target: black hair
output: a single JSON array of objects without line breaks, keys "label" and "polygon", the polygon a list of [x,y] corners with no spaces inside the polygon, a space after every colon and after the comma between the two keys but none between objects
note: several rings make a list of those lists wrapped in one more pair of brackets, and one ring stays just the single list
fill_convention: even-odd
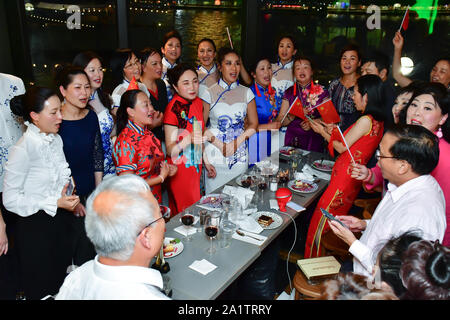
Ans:
[{"label": "black hair", "polygon": [[120,100],[120,105],[117,111],[116,118],[117,131],[117,135],[119,135],[124,128],[126,127],[128,120],[129,116],[128,115],[127,108],[132,108],[133,110],[136,104],[138,94],[142,92],[143,93],[141,90],[133,89],[135,90],[128,90],[123,93]]},{"label": "black hair", "polygon": [[280,44],[280,42],[284,39],[288,39],[293,43],[294,49],[294,50],[298,49],[297,46],[297,42],[295,38],[292,34],[284,34],[280,36],[277,39],[276,43],[277,47],[277,51]]},{"label": "black hair", "polygon": [[383,53],[378,51],[375,51],[371,52],[362,58],[362,60],[361,65],[362,65],[368,62],[373,62],[380,73],[383,69],[386,69],[386,77],[389,73],[390,63],[389,57]]},{"label": "black hair", "polygon": [[450,57],[441,57],[437,59],[436,58],[434,65],[433,63],[433,68],[438,62],[442,61],[446,61],[450,66]]},{"label": "black hair", "polygon": [[[76,55],[72,63],[74,66],[78,66],[83,68],[84,70],[90,62],[94,59],[98,59],[103,67],[103,61],[100,56],[99,56],[95,53],[91,51],[86,51],[80,53]],[[111,100],[109,94],[106,93],[103,89],[103,82],[101,86],[101,87],[97,89],[97,93],[100,101],[103,105],[103,106],[109,110],[111,110]]]},{"label": "black hair", "polygon": [[375,120],[380,121],[385,121],[386,116],[384,113],[383,102],[384,104],[383,86],[381,78],[376,75],[368,74],[369,75],[362,76],[357,79],[358,91],[363,96],[367,93],[367,104],[365,110],[363,114],[368,114],[373,116]]},{"label": "black hair", "polygon": [[250,64],[248,71],[249,71],[251,75],[251,73],[256,73],[256,71],[258,64],[262,61],[267,60],[270,64],[271,62],[271,61],[267,56],[263,55],[262,55],[258,57],[257,57],[252,64]]},{"label": "black hair", "polygon": [[[181,48],[183,47],[182,43],[182,39],[180,33],[176,30],[172,30],[164,35],[163,38],[162,44],[161,48],[164,48],[166,44],[171,38],[175,38],[179,40]],[[179,59],[178,57],[177,62],[179,62],[180,57]]]},{"label": "black hair", "polygon": [[442,115],[449,114],[449,115],[443,125],[441,125],[441,129],[443,137],[446,141],[450,143],[450,116],[449,112],[450,106],[450,95],[447,89],[443,84],[434,82],[421,82],[416,84],[417,87],[414,90],[413,95],[410,100],[407,106],[402,109],[399,115],[400,122],[406,123],[407,114],[407,110],[415,98],[421,95],[426,94],[431,95],[441,110]]},{"label": "black hair", "polygon": [[197,45],[197,49],[198,49],[200,44],[203,42],[208,42],[213,46],[214,50],[214,51],[218,51],[217,50],[216,46],[213,40],[209,38],[204,38],[200,40]]},{"label": "black hair", "polygon": [[405,253],[400,273],[401,278],[408,291],[400,298],[411,300],[450,300],[450,249],[440,244],[438,240],[434,241],[425,240],[421,240],[410,245],[408,249]]},{"label": "black hair", "polygon": [[240,57],[239,53],[236,50],[229,47],[223,47],[219,49],[217,55],[217,61],[220,66],[221,64],[225,58],[225,56],[231,53],[233,53]]},{"label": "black hair", "polygon": [[423,126],[399,124],[391,127],[385,132],[395,136],[399,139],[388,149],[394,158],[407,161],[411,166],[413,172],[420,175],[430,174],[434,170],[438,163],[439,159],[439,141],[435,134],[431,132]]},{"label": "black hair", "polygon": [[357,53],[358,59],[359,60],[361,60],[361,52],[359,46],[353,43],[350,43],[346,45],[341,49],[339,57],[339,61],[341,59],[345,52],[350,51],[354,51]]},{"label": "black hair", "polygon": [[137,54],[139,54],[139,58],[142,64],[145,64],[150,56],[154,55],[155,54],[159,54],[161,58],[162,56],[162,52],[161,54],[160,50],[151,47],[147,47],[143,49]]},{"label": "black hair", "polygon": [[418,80],[414,80],[416,81],[413,81],[409,84],[407,86],[401,87],[400,88],[397,92],[397,96],[404,93],[408,93],[412,92],[414,96],[414,92],[424,85],[425,85],[426,82]]},{"label": "black hair", "polygon": [[54,96],[58,96],[55,90],[49,88],[37,86],[33,86],[27,90],[25,94],[13,97],[10,101],[10,108],[13,114],[23,118],[25,121],[32,122],[32,119],[30,115],[31,112],[40,113],[45,107],[45,103],[50,97]]},{"label": "black hair", "polygon": [[406,290],[400,277],[400,271],[402,264],[403,255],[412,243],[422,240],[421,231],[412,231],[412,230],[404,233],[397,237],[393,237],[387,241],[379,252],[378,257],[379,266],[380,268],[381,280],[389,284],[393,289],[397,296],[401,296]]},{"label": "black hair", "polygon": [[186,71],[190,70],[194,72],[197,76],[197,71],[195,67],[192,65],[188,63],[181,63],[167,71],[168,79],[169,83],[175,91],[174,85],[175,86],[177,85],[180,78]]},{"label": "black hair", "polygon": [[[55,79],[56,84],[58,88],[61,86],[65,89],[72,83],[76,75],[84,75],[88,81],[89,85],[90,83],[89,78],[88,76],[82,67],[76,66],[70,64],[68,65],[60,65],[56,67],[57,71]],[[63,98],[61,92],[59,92],[59,96],[62,100]]]},{"label": "black hair", "polygon": [[294,65],[296,61],[305,60],[309,62],[311,67],[312,71],[315,71],[316,67],[316,65],[313,59],[307,56],[303,55],[296,55],[294,58]]},{"label": "black hair", "polygon": [[123,82],[124,76],[123,70],[125,66],[127,61],[132,58],[133,53],[139,60],[139,57],[132,49],[128,48],[122,48],[114,51],[110,60],[110,65],[112,73],[112,87],[113,89]]}]

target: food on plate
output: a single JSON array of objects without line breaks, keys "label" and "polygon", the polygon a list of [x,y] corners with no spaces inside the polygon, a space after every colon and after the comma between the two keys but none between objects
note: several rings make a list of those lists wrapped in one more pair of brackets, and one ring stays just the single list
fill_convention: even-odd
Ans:
[{"label": "food on plate", "polygon": [[296,153],[295,148],[283,148],[285,149],[281,149],[280,152],[281,153],[285,155],[289,155],[289,156],[295,153],[295,151]]},{"label": "food on plate", "polygon": [[322,162],[318,161],[317,161],[313,163],[313,166],[317,168],[317,169],[328,170],[332,170],[332,167],[328,164],[323,164]]},{"label": "food on plate", "polygon": [[261,215],[258,219],[258,223],[261,225],[265,227],[267,227],[275,221],[270,217],[265,215]]},{"label": "food on plate", "polygon": [[174,245],[169,243],[168,245],[164,245],[163,250],[164,254],[165,253],[173,252],[175,248],[176,247],[172,246]]},{"label": "food on plate", "polygon": [[296,180],[294,184],[292,186],[295,190],[304,191],[308,191],[312,189],[314,187],[311,184],[300,180]]},{"label": "food on plate", "polygon": [[173,239],[163,245],[163,254],[175,251],[175,245],[180,242],[180,239],[176,239],[178,238],[174,239]]}]

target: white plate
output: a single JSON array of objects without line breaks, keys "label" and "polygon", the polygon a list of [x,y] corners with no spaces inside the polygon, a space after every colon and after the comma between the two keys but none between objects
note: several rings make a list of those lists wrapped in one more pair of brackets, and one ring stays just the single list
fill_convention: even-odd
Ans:
[{"label": "white plate", "polygon": [[281,226],[283,222],[283,220],[281,216],[275,213],[271,212],[263,211],[262,211],[252,214],[252,216],[258,223],[258,220],[261,215],[265,215],[270,217],[274,220],[273,221],[270,225],[266,227],[262,225],[259,225],[264,229],[275,229]]},{"label": "white plate", "polygon": [[[246,187],[242,185],[242,180],[247,177],[251,175],[244,174],[239,176],[235,179],[236,184],[237,184],[242,187],[245,188],[249,188],[252,186]],[[254,182],[252,177],[252,179],[252,185]]]},{"label": "white plate", "polygon": [[287,153],[290,151],[295,150],[295,148],[290,146],[284,146],[280,148],[279,151],[281,154],[287,157],[289,157],[292,155]]},{"label": "white plate", "polygon": [[[315,183],[311,181],[303,180],[292,180],[288,182],[288,188],[292,190],[293,191],[301,193],[311,193],[315,192],[318,188],[318,185]],[[307,190],[298,189],[295,187],[296,181],[300,181],[304,183],[306,183],[310,185],[310,188],[306,189]]]},{"label": "white plate", "polygon": [[[170,258],[174,257],[178,255],[183,251],[184,247],[184,246],[180,239],[180,242],[173,244],[173,251],[164,253],[164,258]],[[169,244],[171,240],[178,239],[180,238],[174,238],[166,237],[164,240],[164,247],[168,245]]]},{"label": "white plate", "polygon": [[[334,161],[326,160],[320,161],[322,160],[317,160],[312,163],[311,167],[318,170],[325,172],[332,172],[332,169],[335,163]],[[325,166],[326,167],[321,167],[321,163]]]},{"label": "white plate", "polygon": [[[222,201],[227,198],[229,198],[229,196],[225,194],[210,194],[203,196],[199,201],[198,205],[214,210],[221,209],[222,207]],[[211,201],[214,200],[214,202]]]}]

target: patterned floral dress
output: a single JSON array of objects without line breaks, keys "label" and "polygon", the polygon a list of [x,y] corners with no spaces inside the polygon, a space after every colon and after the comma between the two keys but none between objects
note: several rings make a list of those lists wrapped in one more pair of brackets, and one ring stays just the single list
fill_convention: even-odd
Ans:
[{"label": "patterned floral dress", "polygon": [[[250,88],[255,96],[255,100],[257,111],[259,124],[264,124],[271,123],[277,116],[281,107],[275,103],[275,91],[269,84],[268,88],[265,88],[255,82]],[[248,143],[249,149],[249,164],[258,162],[271,155],[272,150],[278,150],[279,146],[278,135],[278,130],[262,130],[251,136]]]},{"label": "patterned floral dress", "polygon": [[[164,159],[164,154],[159,141],[150,130],[141,127],[129,120],[126,126],[118,136],[114,146],[113,158],[116,168],[117,174],[128,171],[137,175],[145,179],[157,177],[160,173],[160,164]],[[161,183],[151,187],[151,191],[159,203],[162,203]]]},{"label": "patterned floral dress", "polygon": [[[247,113],[247,109],[248,103],[254,99],[254,95],[250,89],[235,82],[229,85],[220,78],[218,83],[201,93],[200,98],[210,105],[209,122],[209,130],[214,134],[216,138],[225,143],[233,141],[244,132],[244,124]],[[248,156],[247,143],[243,143],[238,147],[236,152],[230,157],[224,157],[221,150],[217,149],[213,144],[206,143],[205,151],[209,161],[215,168],[217,174],[215,178],[205,178],[205,192],[209,193],[220,187],[232,179],[245,172],[248,167]]]},{"label": "patterned floral dress", "polygon": [[104,157],[104,161],[103,178],[111,177],[116,175],[116,170],[113,161],[112,156],[112,152],[113,146],[111,138],[111,133],[114,127],[114,121],[112,116],[108,109],[104,107],[99,99],[97,91],[91,96],[89,103],[93,106],[95,111],[96,111],[99,123],[103,147]]},{"label": "patterned floral dress", "polygon": [[24,131],[24,127],[22,118],[18,117],[11,112],[10,105],[10,100],[15,96],[20,95],[25,93],[25,87],[22,80],[20,78],[7,74],[0,73],[0,193],[3,189],[3,184],[4,168],[8,158],[9,149],[20,139]]},{"label": "patterned floral dress", "polygon": [[[362,182],[358,180],[351,178],[351,169],[350,165],[352,161],[350,154],[346,151],[338,156],[332,171],[331,178],[329,185],[320,199],[311,219],[307,236],[304,257],[309,258],[320,256],[321,251],[320,240],[322,233],[329,228],[325,218],[321,213],[320,208],[324,208],[334,215],[346,215],[351,207],[361,188]],[[350,147],[350,150],[356,163],[366,165],[369,160],[378,146],[383,135],[383,122],[378,122],[370,115],[365,115],[371,120],[371,127],[368,133],[363,136]],[[334,152],[332,145],[333,141],[342,141],[338,131],[335,127],[329,145],[330,154]],[[344,132],[344,136],[354,125],[354,124]]]},{"label": "patterned floral dress", "polygon": [[[317,106],[329,97],[327,89],[320,85],[314,85],[311,91],[311,83],[303,87],[296,82],[293,86],[287,89],[284,95],[284,99],[288,101],[290,106],[294,101],[297,96],[298,96],[304,108],[304,113],[309,115],[312,119],[321,118],[320,114],[315,106]],[[324,140],[322,136],[311,129],[306,131],[300,126],[303,120],[297,117],[287,126],[284,145],[288,146],[292,146],[306,150],[320,152],[324,152]]]},{"label": "patterned floral dress", "polygon": [[[275,100],[278,108],[281,108],[283,97],[286,90],[294,84],[293,69],[293,61],[287,63],[283,65],[279,60],[277,63],[273,63],[272,66],[273,75],[272,77],[271,84],[276,93],[275,94]],[[278,132],[279,146],[283,146],[284,144],[287,127],[281,127]],[[272,150],[273,153],[277,150]]]},{"label": "patterned floral dress", "polygon": [[[202,166],[202,146],[195,146],[191,143],[177,158],[173,158],[168,155],[168,162],[177,165],[178,169],[176,174],[168,179],[169,199],[169,204],[172,216],[182,211],[196,202],[200,199],[200,182]],[[170,125],[178,128],[177,137],[177,141],[181,141],[183,137],[194,131],[195,122],[200,126],[197,128],[203,132],[204,128],[203,115],[203,106],[202,102],[198,97],[192,101],[187,101],[176,94],[167,107],[164,116],[164,125]]]}]

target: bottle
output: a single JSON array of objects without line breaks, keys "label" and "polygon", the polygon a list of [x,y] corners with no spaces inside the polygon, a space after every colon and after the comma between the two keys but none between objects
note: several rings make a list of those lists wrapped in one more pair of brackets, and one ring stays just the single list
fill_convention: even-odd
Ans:
[{"label": "bottle", "polygon": [[162,245],[159,253],[154,264],[151,267],[154,269],[158,270],[162,273],[166,273],[170,271],[170,267],[168,263],[164,261],[163,245]]},{"label": "bottle", "polygon": [[270,191],[275,192],[276,192],[276,191],[278,187],[277,179],[276,176],[272,176],[270,180]]}]

